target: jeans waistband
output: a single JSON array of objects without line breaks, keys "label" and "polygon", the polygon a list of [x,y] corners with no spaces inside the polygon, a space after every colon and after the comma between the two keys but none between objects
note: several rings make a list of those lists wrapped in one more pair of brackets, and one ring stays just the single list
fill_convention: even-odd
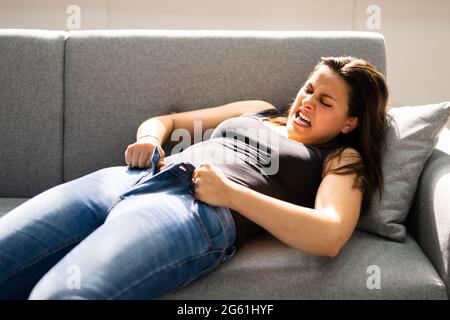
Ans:
[{"label": "jeans waistband", "polygon": [[172,170],[172,173],[191,183],[192,183],[192,175],[194,171],[197,168],[192,163],[188,162],[180,162],[175,165],[179,166],[177,170]]},{"label": "jeans waistband", "polygon": [[[235,243],[236,239],[236,229],[233,217],[229,208],[225,207],[214,207],[221,219],[224,224],[224,231],[226,238],[226,247],[224,260],[234,255],[236,251]],[[192,179],[192,175],[195,169],[196,169],[195,165],[190,162],[180,162],[178,163],[174,163],[165,168],[163,167],[162,171],[169,169],[174,174],[178,176],[193,185]],[[159,161],[160,157],[159,149],[155,147],[151,157],[153,175],[158,172],[156,166]],[[175,170],[171,169],[175,165],[179,167]]]},{"label": "jeans waistband", "polygon": [[[178,169],[180,170],[172,170],[171,168],[171,172],[184,179],[189,182],[191,182],[192,176],[192,174],[196,167],[190,162],[181,162],[177,163],[170,164],[166,167],[163,167],[162,171],[164,171],[176,165],[182,167]],[[160,155],[159,151],[157,147],[155,147],[152,154],[151,159],[151,166],[153,174],[157,173],[158,171],[157,167],[156,166],[160,159]]]}]

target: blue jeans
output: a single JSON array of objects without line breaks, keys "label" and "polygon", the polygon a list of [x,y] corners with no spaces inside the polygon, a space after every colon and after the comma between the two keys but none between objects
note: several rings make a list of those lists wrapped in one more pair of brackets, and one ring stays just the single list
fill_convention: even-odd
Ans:
[{"label": "blue jeans", "polygon": [[147,169],[135,169],[123,166],[106,168],[49,189],[19,206],[0,219],[0,299],[151,299],[155,299],[175,290],[211,272],[236,252],[235,242],[236,230],[229,208],[211,206],[195,198],[193,183],[191,179],[195,166],[189,162],[172,163],[159,170],[155,167],[160,155],[156,147],[152,157],[152,166]]}]

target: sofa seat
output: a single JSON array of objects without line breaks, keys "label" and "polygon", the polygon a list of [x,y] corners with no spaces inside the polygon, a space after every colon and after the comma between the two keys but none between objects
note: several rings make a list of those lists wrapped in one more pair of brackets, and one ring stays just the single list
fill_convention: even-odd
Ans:
[{"label": "sofa seat", "polygon": [[[214,272],[192,282],[160,298],[162,300],[171,299],[175,300],[180,299],[447,299],[446,287],[433,266],[408,232],[405,243],[398,243],[357,229],[352,237],[340,253],[334,258],[315,256],[289,247],[268,233],[252,238],[230,259],[221,264]],[[28,200],[27,198],[0,198],[0,216],[4,215],[17,206]],[[380,271],[380,289],[368,289],[367,280],[374,274],[368,266],[378,266]]]},{"label": "sofa seat", "polygon": [[16,207],[30,199],[28,198],[1,198],[0,196],[0,217],[4,215]]},{"label": "sofa seat", "polygon": [[[409,233],[404,243],[394,242],[363,231],[357,230],[341,252],[334,258],[315,256],[289,247],[268,233],[263,234],[250,240],[231,259],[227,260],[213,272],[176,290],[165,295],[161,299],[283,299],[437,299],[447,299],[446,287],[433,266]],[[373,272],[368,273],[367,268],[372,265],[378,266],[380,271],[380,289],[368,289],[366,282]]]}]

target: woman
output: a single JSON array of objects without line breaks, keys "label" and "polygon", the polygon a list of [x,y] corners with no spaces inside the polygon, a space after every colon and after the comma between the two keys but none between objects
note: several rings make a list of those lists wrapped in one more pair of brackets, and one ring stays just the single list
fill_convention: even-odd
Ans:
[{"label": "woman", "polygon": [[[369,206],[374,191],[382,188],[381,156],[384,139],[388,90],[383,76],[368,62],[351,57],[329,57],[322,60],[312,71],[287,112],[282,113],[265,101],[240,101],[217,107],[154,117],[144,122],[138,129],[136,142],[128,146],[125,152],[127,166],[106,168],[47,190],[14,209],[0,220],[0,298],[61,299],[141,299],[156,298],[173,291],[209,273],[235,254],[247,237],[266,230],[288,245],[308,253],[331,257],[337,255],[354,231],[360,212]],[[194,133],[195,119],[202,119],[202,128],[206,133],[214,128],[211,137],[167,158],[161,147],[177,129]],[[233,158],[234,163],[219,160]],[[200,153],[202,161],[195,159]]]}]

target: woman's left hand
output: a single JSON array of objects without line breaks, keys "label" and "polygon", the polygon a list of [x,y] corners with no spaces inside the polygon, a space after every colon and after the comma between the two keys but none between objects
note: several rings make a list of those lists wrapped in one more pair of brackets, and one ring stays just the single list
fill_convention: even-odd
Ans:
[{"label": "woman's left hand", "polygon": [[200,200],[210,205],[228,207],[230,196],[234,182],[227,178],[219,168],[207,162],[201,162],[193,172],[192,177],[195,187],[195,197]]}]

